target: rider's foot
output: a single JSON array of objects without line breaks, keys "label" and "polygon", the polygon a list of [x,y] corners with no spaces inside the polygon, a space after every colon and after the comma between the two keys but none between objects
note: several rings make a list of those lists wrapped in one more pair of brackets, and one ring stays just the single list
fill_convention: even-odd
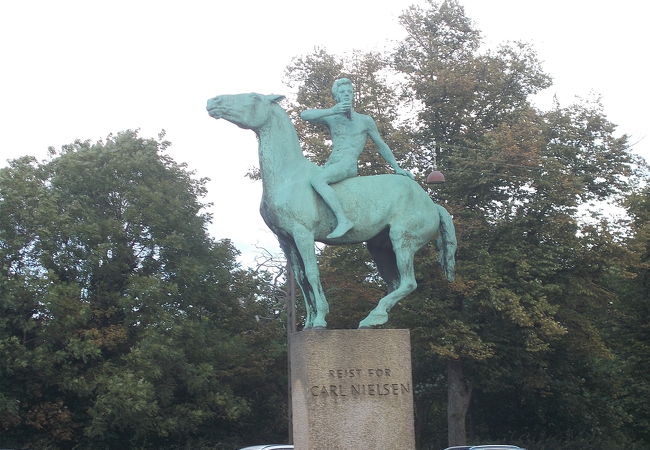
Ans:
[{"label": "rider's foot", "polygon": [[329,234],[327,236],[328,239],[333,239],[341,237],[347,233],[354,225],[349,219],[345,219],[340,221],[339,220],[337,227]]}]

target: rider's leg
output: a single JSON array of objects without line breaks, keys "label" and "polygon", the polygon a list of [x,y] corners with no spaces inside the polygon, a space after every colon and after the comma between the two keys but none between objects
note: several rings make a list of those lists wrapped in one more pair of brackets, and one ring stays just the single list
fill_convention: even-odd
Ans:
[{"label": "rider's leg", "polygon": [[319,176],[315,176],[311,181],[312,186],[330,208],[333,212],[337,220],[337,227],[326,237],[332,239],[340,237],[349,231],[354,225],[346,216],[335,192],[334,189],[329,186],[329,183],[337,182],[344,178],[337,179],[333,177],[328,176],[328,173],[323,173]]}]

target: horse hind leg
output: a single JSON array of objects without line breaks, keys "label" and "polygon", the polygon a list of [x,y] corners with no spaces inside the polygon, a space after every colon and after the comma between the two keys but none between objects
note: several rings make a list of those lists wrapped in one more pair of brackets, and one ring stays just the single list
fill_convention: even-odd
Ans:
[{"label": "horse hind leg", "polygon": [[381,325],[388,321],[388,312],[403,298],[415,290],[417,286],[414,271],[414,255],[417,250],[403,233],[400,233],[395,230],[391,230],[391,240],[393,244],[397,269],[399,273],[399,281],[396,288],[380,300],[377,305],[359,324],[359,328],[369,328]]}]

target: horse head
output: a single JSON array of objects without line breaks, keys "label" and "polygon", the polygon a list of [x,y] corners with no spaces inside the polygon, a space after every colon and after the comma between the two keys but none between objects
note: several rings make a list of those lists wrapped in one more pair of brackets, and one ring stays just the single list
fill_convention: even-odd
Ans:
[{"label": "horse head", "polygon": [[285,98],[283,95],[264,95],[253,93],[229,95],[217,96],[208,100],[207,105],[208,114],[216,119],[222,118],[245,129],[259,130],[268,120],[270,116],[271,108],[274,104]]}]

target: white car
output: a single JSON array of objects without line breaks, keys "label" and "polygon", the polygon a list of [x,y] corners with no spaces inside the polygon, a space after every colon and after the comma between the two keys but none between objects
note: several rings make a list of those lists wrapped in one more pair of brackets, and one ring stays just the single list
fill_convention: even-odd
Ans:
[{"label": "white car", "polygon": [[251,446],[240,449],[241,450],[293,450],[294,446],[293,445],[285,444],[271,444],[269,445],[259,445]]},{"label": "white car", "polygon": [[479,445],[477,446],[459,446],[449,447],[444,450],[527,450],[518,446],[510,445]]}]

